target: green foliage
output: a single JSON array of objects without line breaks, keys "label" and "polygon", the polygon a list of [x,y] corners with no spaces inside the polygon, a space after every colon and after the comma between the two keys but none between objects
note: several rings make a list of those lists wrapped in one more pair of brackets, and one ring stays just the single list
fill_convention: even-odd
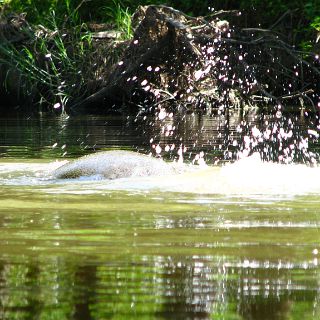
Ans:
[{"label": "green foliage", "polygon": [[81,23],[79,21],[111,22],[123,33],[125,38],[130,38],[131,34],[131,28],[130,19],[131,15],[139,5],[158,4],[165,4],[173,7],[193,16],[204,15],[208,13],[208,7],[212,7],[216,10],[225,9],[223,10],[237,9],[250,12],[250,18],[248,22],[257,26],[260,22],[263,27],[271,26],[284,12],[290,10],[295,13],[297,19],[304,20],[296,27],[302,31],[318,29],[320,16],[320,2],[316,0],[244,0],[240,1],[232,0],[225,2],[214,2],[207,0],[141,0],[137,1],[123,0],[15,0],[0,0],[0,5],[6,6],[6,11],[21,12],[26,12],[28,21],[32,23],[46,25],[48,17],[53,10],[56,15],[56,21],[59,26],[67,22]]},{"label": "green foliage", "polygon": [[28,21],[32,23],[43,23],[43,18],[49,15],[50,12],[56,9],[58,0],[6,0],[7,7],[7,11],[18,12],[16,13],[26,12]]},{"label": "green foliage", "polygon": [[132,33],[131,20],[131,14],[128,7],[127,6],[124,10],[124,6],[121,1],[117,0],[113,0],[112,6],[109,6],[103,7],[103,11],[105,11],[105,16],[111,20],[115,26],[117,30],[121,32],[121,38],[124,39],[128,39],[132,38],[133,32]]},{"label": "green foliage", "polygon": [[310,52],[312,50],[313,46],[311,41],[310,40],[308,41],[302,41],[300,44],[301,49],[305,52]]},{"label": "green foliage", "polygon": [[63,111],[66,104],[71,97],[81,98],[85,92],[84,88],[86,84],[84,67],[91,45],[91,33],[82,31],[80,26],[66,33],[58,28],[54,11],[48,20],[49,30],[39,32],[32,45],[15,46],[9,42],[0,45],[0,64],[7,65],[7,79],[10,79],[10,73],[14,72],[19,74],[24,96],[32,96],[38,100],[41,105],[58,108]]},{"label": "green foliage", "polygon": [[310,0],[305,3],[306,2],[302,1],[303,5],[303,9],[304,13],[309,20],[313,20],[318,16],[320,16],[320,2],[317,0]]},{"label": "green foliage", "polygon": [[312,28],[313,28],[318,31],[320,31],[320,16],[316,16],[318,17],[315,17],[311,24],[310,24]]},{"label": "green foliage", "polygon": [[310,0],[306,1],[302,0],[244,0],[240,1],[232,0],[225,2],[217,2],[197,0],[141,0],[137,1],[123,0],[29,0],[0,0],[0,4],[7,6],[7,11],[22,12],[26,12],[28,21],[32,23],[39,23],[44,24],[48,15],[53,11],[55,12],[58,24],[66,20],[75,21],[93,21],[100,22],[105,21],[112,22],[128,35],[130,27],[128,22],[130,15],[139,5],[158,4],[167,4],[194,16],[203,15],[208,13],[208,7],[212,7],[216,10],[225,9],[237,9],[250,11],[254,10],[255,14],[250,16],[250,20],[254,23],[258,21],[267,26],[272,24],[275,20],[288,10],[293,10],[297,9],[297,14],[308,23],[308,26],[314,28],[314,25],[318,26],[320,14],[320,2],[317,0]]}]

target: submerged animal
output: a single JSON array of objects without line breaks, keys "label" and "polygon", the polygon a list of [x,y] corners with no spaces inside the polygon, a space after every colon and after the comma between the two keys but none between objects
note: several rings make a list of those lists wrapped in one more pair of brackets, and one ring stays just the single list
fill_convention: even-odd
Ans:
[{"label": "submerged animal", "polygon": [[170,163],[166,162],[161,159],[156,158],[130,151],[121,151],[112,151],[100,152],[82,157],[78,159],[63,165],[55,170],[53,173],[53,177],[60,179],[67,179],[78,178],[84,176],[91,176],[98,175],[108,179],[114,179],[130,177],[138,177],[143,176],[177,174],[185,170],[184,169],[183,165],[174,162]]}]

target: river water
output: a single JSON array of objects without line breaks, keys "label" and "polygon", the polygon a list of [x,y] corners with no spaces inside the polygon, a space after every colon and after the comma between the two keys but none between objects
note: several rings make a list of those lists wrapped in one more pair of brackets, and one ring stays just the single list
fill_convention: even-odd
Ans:
[{"label": "river water", "polygon": [[[11,119],[0,119],[0,319],[189,319],[320,319],[320,169],[317,165],[291,164],[276,164],[259,160],[261,151],[255,141],[251,141],[256,150],[251,156],[229,163],[222,161],[221,155],[232,157],[233,148],[226,148],[227,142],[241,132],[232,126],[225,128],[225,118],[202,118],[193,116],[179,126],[173,120],[165,126],[140,127],[133,119],[122,117]],[[53,169],[65,161],[97,150],[124,149],[158,153],[168,149],[167,158],[178,157],[181,146],[191,151],[185,153],[185,162],[201,158],[201,149],[208,155],[205,159],[210,166],[193,173],[168,177],[141,178],[107,181],[98,179],[54,180],[51,175]],[[304,157],[301,140],[295,142]],[[179,133],[173,137],[172,129]],[[275,152],[268,147],[265,152]]]}]

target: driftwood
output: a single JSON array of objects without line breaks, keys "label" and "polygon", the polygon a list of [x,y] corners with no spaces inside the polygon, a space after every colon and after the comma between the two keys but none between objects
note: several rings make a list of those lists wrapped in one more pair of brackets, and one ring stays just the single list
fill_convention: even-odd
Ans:
[{"label": "driftwood", "polygon": [[[101,89],[72,107],[73,113],[92,112],[104,113],[113,110],[121,110],[122,106],[134,108],[136,112],[152,112],[165,108],[189,110],[199,109],[206,110],[216,107],[222,109],[247,105],[252,106],[260,103],[281,105],[288,100],[293,104],[304,105],[304,101],[314,106],[315,97],[314,92],[318,91],[320,70],[309,61],[304,60],[302,54],[286,43],[275,30],[280,21],[278,21],[269,29],[250,28],[231,30],[229,22],[218,18],[228,15],[237,16],[238,12],[213,12],[210,16],[194,18],[170,7],[153,5],[139,8],[133,17],[134,37],[118,63],[110,71]],[[285,13],[280,20],[286,18]]]},{"label": "driftwood", "polygon": [[[181,12],[167,6],[147,6],[139,8],[133,17],[133,23],[135,30],[133,39],[117,65],[111,71],[103,88],[72,108],[76,112],[80,110],[89,112],[98,105],[103,105],[107,108],[114,105],[127,104],[134,106],[139,109],[151,108],[167,101],[191,104],[200,93],[195,82],[190,85],[197,69],[205,67],[204,58],[200,48],[209,42],[213,43],[214,39],[221,39],[221,34],[228,31],[228,22],[215,19],[211,21],[200,18],[190,17]],[[212,78],[209,82],[203,81],[201,88],[203,95],[211,98],[216,84],[216,79]]]}]

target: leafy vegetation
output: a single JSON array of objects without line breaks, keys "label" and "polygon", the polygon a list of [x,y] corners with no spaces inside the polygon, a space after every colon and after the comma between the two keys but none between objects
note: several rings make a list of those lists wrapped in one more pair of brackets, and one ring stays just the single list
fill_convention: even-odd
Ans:
[{"label": "leafy vegetation", "polygon": [[70,97],[75,97],[80,98],[85,92],[86,81],[89,70],[81,66],[86,66],[87,53],[91,46],[91,33],[85,30],[82,24],[67,31],[58,27],[56,15],[53,10],[46,21],[48,27],[40,26],[37,28],[35,34],[29,34],[30,39],[29,43],[21,45],[17,45],[9,41],[0,45],[0,62],[7,66],[7,71],[6,82],[8,86],[12,80],[12,74],[19,73],[19,82],[14,84],[20,86],[22,90],[21,94],[31,97],[31,103],[38,101],[41,107],[50,105],[50,106],[63,111],[66,104]]},{"label": "leafy vegetation", "polygon": [[[93,44],[89,24],[107,24],[110,29],[116,29],[118,33],[117,41],[131,39],[133,34],[131,23],[131,17],[138,5],[165,3],[193,16],[206,15],[212,10],[225,10],[234,9],[243,10],[243,22],[245,26],[267,28],[274,26],[288,35],[287,42],[298,46],[306,52],[317,50],[315,42],[320,33],[320,3],[316,0],[310,0],[306,2],[301,0],[278,0],[274,1],[256,0],[229,1],[222,4],[214,4],[210,1],[192,0],[181,1],[143,0],[135,2],[126,0],[0,0],[0,20],[6,20],[13,13],[17,14],[26,13],[26,20],[31,27],[24,25],[24,32],[28,34],[29,40],[21,44],[10,41],[0,43],[0,65],[6,65],[0,71],[5,74],[0,81],[6,80],[5,85],[10,88],[10,82],[17,85],[16,79],[18,78],[19,91],[21,95],[30,97],[30,104],[39,103],[40,110],[64,110],[65,105],[71,100],[75,102],[84,98],[90,90],[88,84],[89,80],[99,81],[99,75],[96,68],[92,68],[93,56],[102,55]],[[110,46],[109,52],[104,51],[101,59],[113,61],[117,60],[114,56],[122,53],[118,46]],[[109,63],[99,67],[106,69],[113,63]]]},{"label": "leafy vegetation", "polygon": [[[247,11],[250,16],[251,23],[256,23],[256,21],[264,25],[269,26],[284,13],[289,10],[296,11],[296,15],[300,17],[305,22],[308,27],[312,28],[319,23],[320,15],[320,3],[316,0],[310,0],[306,1],[300,0],[277,0],[273,1],[267,0],[250,0],[218,2],[197,0],[170,0],[166,1],[162,0],[141,0],[137,1],[123,0],[94,0],[92,1],[84,0],[0,0],[0,2],[7,12],[11,11],[16,12],[26,12],[30,22],[43,24],[50,12],[54,11],[57,17],[72,17],[71,21],[75,21],[75,18],[85,21],[92,21],[101,22],[112,21],[116,18],[127,19],[127,15],[133,12],[139,5],[156,4],[165,4],[176,8],[188,14],[196,16],[207,14],[209,7],[219,10],[223,10],[238,9]],[[108,8],[107,12],[102,8]],[[118,13],[115,15],[109,12]],[[251,15],[254,10],[255,14]]]},{"label": "leafy vegetation", "polygon": [[113,23],[122,36],[123,39],[128,39],[132,38],[133,34],[131,24],[131,14],[128,7],[125,8],[119,1],[113,0],[113,2],[111,6],[109,6],[103,7],[103,11],[105,11],[105,16],[109,18]]}]

